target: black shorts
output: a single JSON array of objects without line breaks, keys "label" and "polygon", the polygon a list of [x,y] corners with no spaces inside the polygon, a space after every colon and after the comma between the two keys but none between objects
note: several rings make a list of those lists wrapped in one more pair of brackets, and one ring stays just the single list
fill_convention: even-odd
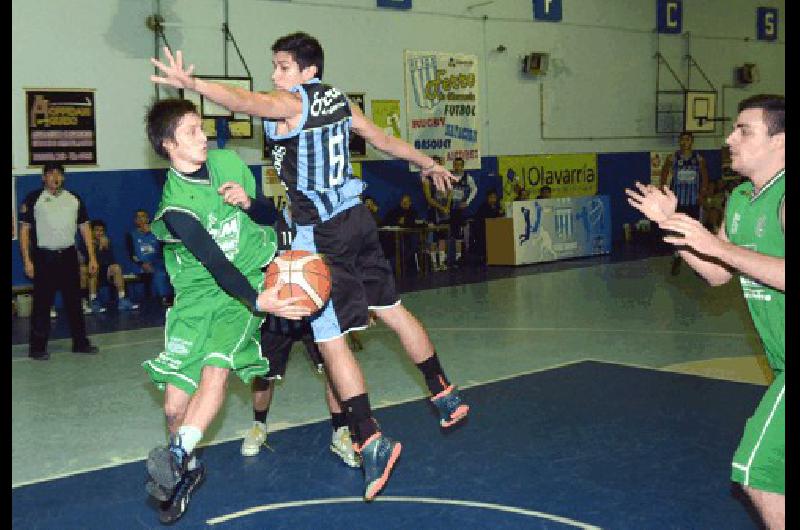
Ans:
[{"label": "black shorts", "polygon": [[322,255],[331,270],[332,284],[330,299],[322,309],[311,318],[311,325],[316,343],[337,338],[352,330],[365,329],[369,323],[369,309],[378,310],[396,305],[399,301],[396,294],[393,271],[383,253],[374,219],[371,214],[363,204],[359,204],[318,225],[308,226],[298,225],[296,235],[292,243],[292,250],[308,250]]},{"label": "black shorts", "polygon": [[314,342],[309,323],[305,320],[297,321],[291,321],[270,315],[268,315],[261,327],[261,354],[269,360],[269,372],[261,378],[266,380],[283,378],[285,376],[289,355],[295,342],[300,341],[304,343],[309,358],[320,373],[323,369],[323,361],[319,350]]}]

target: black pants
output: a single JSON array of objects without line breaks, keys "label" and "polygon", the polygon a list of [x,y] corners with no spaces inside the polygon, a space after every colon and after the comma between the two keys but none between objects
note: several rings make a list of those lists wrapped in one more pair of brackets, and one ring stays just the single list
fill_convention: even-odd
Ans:
[{"label": "black pants", "polygon": [[45,353],[51,326],[49,313],[57,291],[61,291],[68,320],[74,348],[79,348],[89,344],[86,334],[85,323],[80,301],[80,282],[78,258],[75,246],[56,251],[43,249],[34,249],[33,305],[31,322],[29,347],[31,356]]}]

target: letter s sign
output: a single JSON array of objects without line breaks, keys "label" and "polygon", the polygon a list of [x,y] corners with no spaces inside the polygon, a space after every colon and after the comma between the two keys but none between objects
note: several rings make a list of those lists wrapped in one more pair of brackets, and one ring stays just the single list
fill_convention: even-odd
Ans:
[{"label": "letter s sign", "polygon": [[778,32],[778,24],[779,20],[778,13],[778,8],[760,7],[757,10],[757,39],[764,41],[773,41],[777,40]]}]

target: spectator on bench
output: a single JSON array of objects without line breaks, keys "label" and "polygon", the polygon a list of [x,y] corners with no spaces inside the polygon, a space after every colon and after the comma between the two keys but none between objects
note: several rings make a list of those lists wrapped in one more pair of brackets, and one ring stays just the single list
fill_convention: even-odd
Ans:
[{"label": "spectator on bench", "polygon": [[144,284],[145,290],[145,296],[149,297],[153,293],[159,298],[162,305],[166,307],[171,306],[173,292],[165,266],[162,247],[160,242],[151,231],[149,213],[141,209],[136,211],[134,221],[136,227],[126,235],[126,244],[129,256],[132,262],[137,265],[139,274]]},{"label": "spectator on bench", "polygon": [[[90,302],[89,307],[90,312],[97,313],[105,312],[106,308],[97,299],[98,286],[113,284],[116,288],[118,296],[117,308],[121,311],[127,311],[139,309],[139,305],[131,302],[126,296],[124,279],[121,268],[114,255],[110,240],[106,233],[106,224],[101,220],[97,219],[91,221],[92,234],[98,266],[98,273],[94,275],[89,275],[86,281],[89,291]],[[81,266],[83,275],[86,267]]]}]

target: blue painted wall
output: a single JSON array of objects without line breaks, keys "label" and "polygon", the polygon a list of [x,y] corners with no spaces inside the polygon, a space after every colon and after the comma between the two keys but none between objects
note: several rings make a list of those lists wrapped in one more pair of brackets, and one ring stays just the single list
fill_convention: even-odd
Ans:
[{"label": "blue painted wall", "polygon": [[[106,222],[116,257],[125,272],[134,272],[134,266],[127,257],[125,246],[125,234],[132,229],[135,210],[143,208],[153,214],[157,206],[165,173],[165,169],[82,172],[67,169],[65,187],[81,196],[86,204],[91,219],[98,218]],[[644,152],[598,153],[598,193],[609,195],[611,204],[612,238],[616,240],[622,239],[622,224],[635,222],[642,217],[626,203],[624,188],[632,186],[634,181],[649,175],[649,152]],[[409,172],[407,163],[395,160],[362,162],[363,179],[367,184],[366,194],[375,198],[380,207],[379,214],[383,215],[398,204],[402,194],[409,193],[415,208],[422,217],[427,208],[419,181],[419,174]],[[468,213],[473,213],[483,202],[488,191],[494,189],[502,196],[502,186],[497,175],[497,157],[482,157],[482,170],[471,172],[478,187],[478,193]],[[17,178],[17,201],[19,205],[27,194],[41,186],[41,177],[37,175],[24,175]],[[12,241],[12,285],[31,283],[23,273],[18,241]],[[720,178],[720,150],[701,150],[707,162],[711,180]],[[257,190],[261,193],[260,166],[249,166],[256,177]]]}]

